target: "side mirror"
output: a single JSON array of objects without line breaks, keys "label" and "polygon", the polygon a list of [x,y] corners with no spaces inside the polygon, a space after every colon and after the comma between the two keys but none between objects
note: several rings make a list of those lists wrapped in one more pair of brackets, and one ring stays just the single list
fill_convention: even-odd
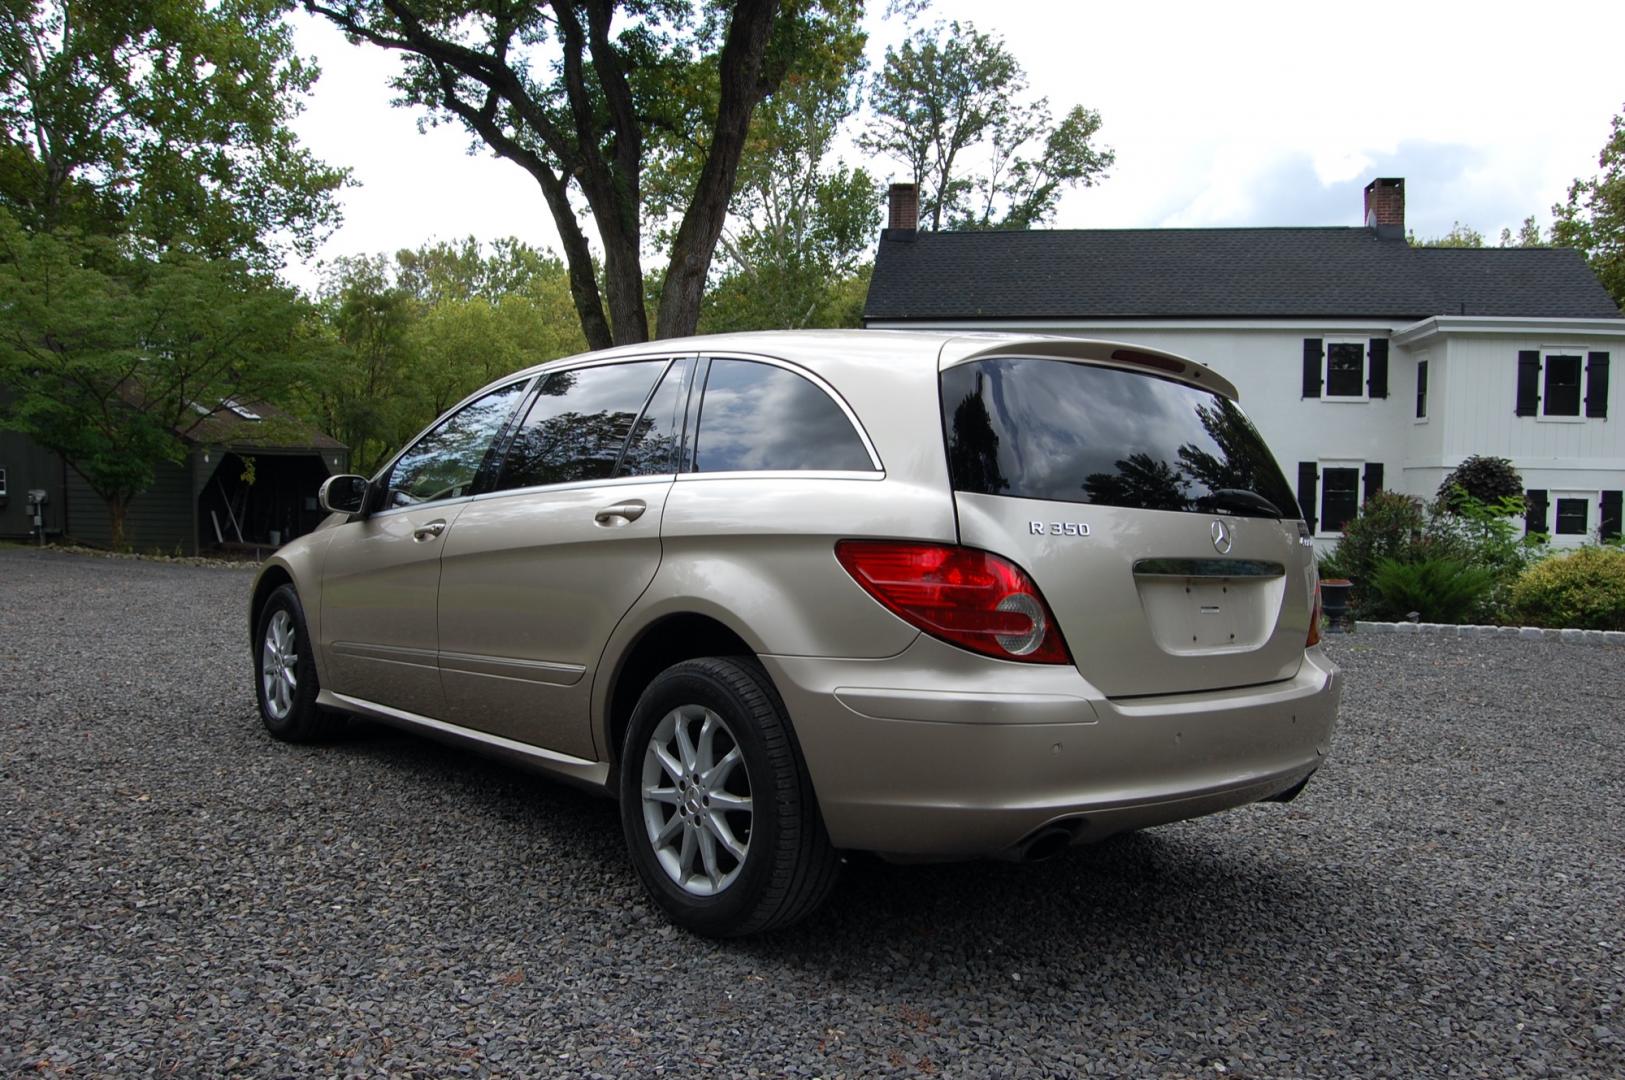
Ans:
[{"label": "side mirror", "polygon": [[358,475],[341,474],[333,476],[324,481],[318,492],[318,502],[323,511],[350,514],[361,512],[365,505],[369,484],[366,478]]}]

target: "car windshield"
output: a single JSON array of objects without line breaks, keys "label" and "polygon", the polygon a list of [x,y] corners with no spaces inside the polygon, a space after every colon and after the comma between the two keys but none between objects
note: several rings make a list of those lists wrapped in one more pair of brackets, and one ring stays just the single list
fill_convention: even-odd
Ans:
[{"label": "car windshield", "polygon": [[1235,403],[1219,395],[1167,378],[1103,366],[1036,358],[994,358],[954,366],[941,375],[943,421],[952,483],[958,491],[1130,508],[1296,518],[1300,513],[1292,492],[1256,429]]}]

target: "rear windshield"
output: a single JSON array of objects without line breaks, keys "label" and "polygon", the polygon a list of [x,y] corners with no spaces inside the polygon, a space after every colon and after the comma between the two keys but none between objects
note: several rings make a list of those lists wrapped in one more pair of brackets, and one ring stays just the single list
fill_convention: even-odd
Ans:
[{"label": "rear windshield", "polygon": [[1284,519],[1300,516],[1295,497],[1256,429],[1233,401],[1170,379],[1112,368],[1037,358],[995,358],[954,366],[942,374],[942,407],[951,477],[956,491],[1132,508],[1268,515],[1272,505]]}]

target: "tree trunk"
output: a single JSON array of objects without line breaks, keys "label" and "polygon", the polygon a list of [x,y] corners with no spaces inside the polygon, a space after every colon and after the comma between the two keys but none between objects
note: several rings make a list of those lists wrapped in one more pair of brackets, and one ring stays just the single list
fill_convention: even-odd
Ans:
[{"label": "tree trunk", "polygon": [[105,500],[109,516],[111,546],[116,550],[123,550],[125,546],[125,526],[128,507],[128,499],[122,496],[107,496]]},{"label": "tree trunk", "polygon": [[661,297],[655,337],[662,338],[686,336],[695,333],[709,267],[724,224],[751,116],[756,105],[773,87],[762,82],[762,60],[779,7],[779,0],[737,0],[720,58],[721,94],[708,155],[674,242]]}]

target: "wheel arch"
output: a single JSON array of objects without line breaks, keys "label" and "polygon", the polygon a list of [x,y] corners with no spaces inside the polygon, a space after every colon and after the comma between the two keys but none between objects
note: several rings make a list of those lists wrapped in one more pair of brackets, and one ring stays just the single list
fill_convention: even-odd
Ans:
[{"label": "wheel arch", "polygon": [[261,614],[271,594],[284,585],[294,585],[294,578],[288,567],[278,562],[268,562],[256,578],[251,595],[249,621],[250,647],[255,647],[257,643],[255,639],[257,632]]},{"label": "wheel arch", "polygon": [[620,653],[602,693],[600,710],[604,757],[611,767],[612,782],[618,766],[621,747],[633,711],[642,692],[661,671],[682,661],[709,656],[757,656],[757,652],[735,628],[715,615],[692,609],[662,613],[638,630]]}]

